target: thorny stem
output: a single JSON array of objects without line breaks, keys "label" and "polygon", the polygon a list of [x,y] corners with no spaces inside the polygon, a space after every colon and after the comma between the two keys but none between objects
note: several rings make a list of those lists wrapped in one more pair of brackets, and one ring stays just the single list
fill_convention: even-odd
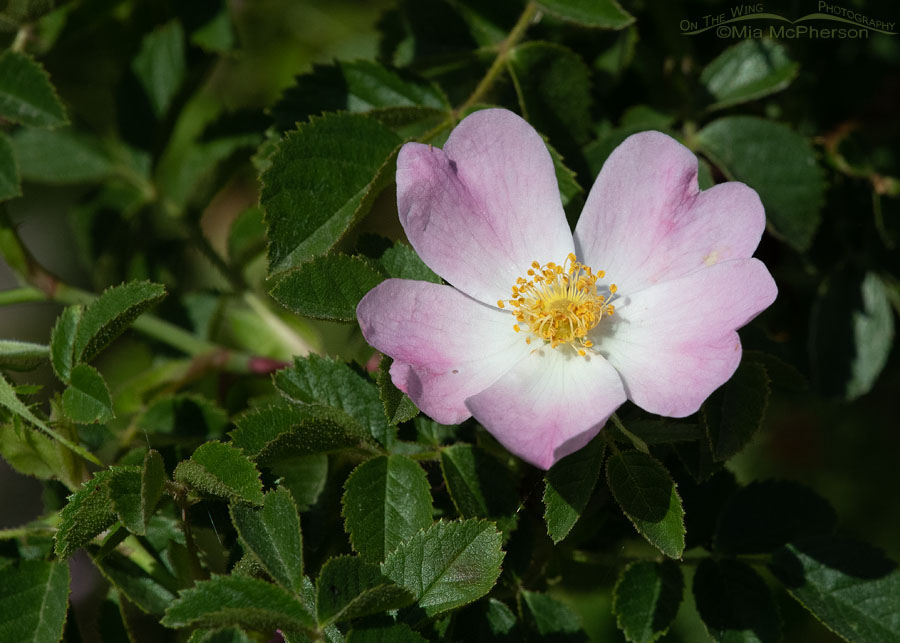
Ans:
[{"label": "thorny stem", "polygon": [[480,101],[493,85],[497,78],[504,70],[508,54],[522,38],[538,12],[537,4],[530,1],[516,23],[505,39],[499,44],[497,56],[485,75],[465,102],[455,110],[454,118],[463,113],[469,108]]}]

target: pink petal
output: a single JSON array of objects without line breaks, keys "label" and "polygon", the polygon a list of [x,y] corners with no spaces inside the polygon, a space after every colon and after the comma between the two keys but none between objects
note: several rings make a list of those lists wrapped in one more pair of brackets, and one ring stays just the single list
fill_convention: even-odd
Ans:
[{"label": "pink petal", "polygon": [[556,461],[586,445],[600,430],[608,418],[626,399],[621,380],[610,364],[600,356],[580,357],[568,348],[553,349],[542,347],[521,359],[513,368],[488,389],[470,398],[466,404],[476,419],[509,451],[540,468],[549,469]]},{"label": "pink petal", "polygon": [[471,416],[464,403],[466,398],[487,388],[517,362],[528,349],[523,337],[513,330],[514,320],[509,313],[477,302],[449,286],[390,278],[368,293],[357,306],[357,316],[364,336],[369,344],[395,360],[391,370],[392,380],[399,389],[407,393],[419,408],[438,422],[449,424],[459,423]]},{"label": "pink petal", "polygon": [[404,144],[397,159],[397,195],[400,220],[412,245],[428,266],[448,282],[469,295],[491,305],[510,296],[510,289],[517,278],[524,275],[532,261],[562,263],[574,247],[563,209],[551,157],[541,138],[530,125],[509,110],[489,109],[470,114],[453,130],[443,150],[416,143]]},{"label": "pink petal", "polygon": [[715,265],[617,299],[614,316],[599,323],[594,340],[597,349],[619,372],[630,400],[649,412],[672,417],[684,417],[697,411],[704,400],[731,377],[740,362],[741,346],[736,331],[772,303],[777,295],[777,286],[763,263],[755,259],[739,259]]},{"label": "pink petal", "polygon": [[596,270],[605,270],[609,281],[616,283],[623,294],[633,294],[645,287],[687,274],[700,267],[724,261],[751,257],[758,244],[765,226],[764,209],[755,191],[740,183],[725,183],[698,193],[697,176],[697,159],[691,151],[670,137],[658,132],[643,132],[629,137],[610,155],[597,178],[587,200],[575,233],[579,256]]}]

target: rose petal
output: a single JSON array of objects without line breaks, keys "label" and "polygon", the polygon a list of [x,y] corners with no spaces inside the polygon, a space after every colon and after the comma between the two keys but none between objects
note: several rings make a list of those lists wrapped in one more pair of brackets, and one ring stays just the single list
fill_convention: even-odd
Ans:
[{"label": "rose petal", "polygon": [[649,412],[672,417],[683,417],[695,412],[709,395],[731,377],[740,362],[741,346],[736,331],[772,303],[777,295],[777,286],[763,263],[755,259],[741,259],[718,264],[617,299],[614,316],[601,321],[592,338],[598,351],[608,359],[621,376],[629,399]]},{"label": "rose petal", "polygon": [[765,226],[764,210],[756,192],[739,182],[725,183],[699,193],[697,183],[697,159],[691,151],[670,137],[658,132],[643,132],[629,137],[610,155],[597,178],[587,200],[575,233],[579,256],[592,268],[605,270],[609,281],[616,283],[622,293],[633,294],[648,286],[685,275],[702,266],[751,256],[758,244]]},{"label": "rose petal", "polygon": [[487,388],[517,362],[528,349],[523,337],[513,330],[514,321],[511,314],[477,302],[449,286],[409,280],[389,279],[370,291],[357,306],[357,314],[364,337],[371,346],[393,358],[391,377],[397,387],[408,394],[419,408],[438,422],[449,424],[459,423],[471,416],[464,403],[466,398]]},{"label": "rose petal", "polygon": [[477,112],[464,119],[452,132],[443,150],[416,143],[408,143],[400,151],[397,162],[397,195],[400,220],[412,245],[428,266],[452,285],[485,303],[495,305],[497,300],[508,298],[516,278],[524,275],[532,261],[561,263],[574,248],[571,233],[566,221],[551,157],[539,134],[521,118],[507,110],[491,109]]},{"label": "rose petal", "polygon": [[610,364],[598,355],[579,357],[570,348],[554,349],[543,347],[526,356],[489,388],[469,399],[466,404],[476,419],[509,451],[540,468],[548,469],[561,458],[583,447],[597,434],[608,418],[626,399],[621,380]]}]

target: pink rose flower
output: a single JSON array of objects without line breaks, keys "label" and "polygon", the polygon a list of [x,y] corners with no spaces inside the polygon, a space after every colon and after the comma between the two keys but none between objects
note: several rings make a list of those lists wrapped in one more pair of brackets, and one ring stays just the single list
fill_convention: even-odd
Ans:
[{"label": "pink rose flower", "polygon": [[754,189],[733,181],[699,192],[696,156],[677,141],[657,131],[631,135],[608,158],[591,190],[573,235],[566,221],[551,157],[539,134],[510,110],[490,109],[469,115],[454,129],[443,149],[415,143],[405,144],[398,155],[396,176],[399,217],[411,244],[426,264],[451,285],[396,279],[385,281],[364,296],[356,312],[367,343],[393,358],[391,379],[424,412],[440,423],[455,424],[473,416],[508,450],[543,470],[589,442],[626,398],[652,414],[681,418],[697,411],[704,400],[732,376],[742,358],[738,330],[773,302],[778,289],[763,263],[752,257],[765,227],[764,209]]}]

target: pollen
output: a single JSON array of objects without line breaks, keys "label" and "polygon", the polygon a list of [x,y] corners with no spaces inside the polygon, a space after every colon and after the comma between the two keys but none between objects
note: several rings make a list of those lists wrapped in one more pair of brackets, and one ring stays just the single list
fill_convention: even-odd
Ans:
[{"label": "pollen", "polygon": [[612,316],[615,307],[610,303],[617,291],[616,284],[604,285],[596,283],[605,277],[605,271],[594,272],[592,268],[576,261],[576,256],[570,252],[563,264],[551,262],[544,264],[534,261],[524,277],[518,278],[511,290],[511,299],[498,302],[500,308],[510,307],[516,322],[513,330],[525,333],[525,342],[531,344],[534,338],[555,349],[562,345],[570,345],[580,356],[586,356],[594,346],[588,335],[604,317]]}]

